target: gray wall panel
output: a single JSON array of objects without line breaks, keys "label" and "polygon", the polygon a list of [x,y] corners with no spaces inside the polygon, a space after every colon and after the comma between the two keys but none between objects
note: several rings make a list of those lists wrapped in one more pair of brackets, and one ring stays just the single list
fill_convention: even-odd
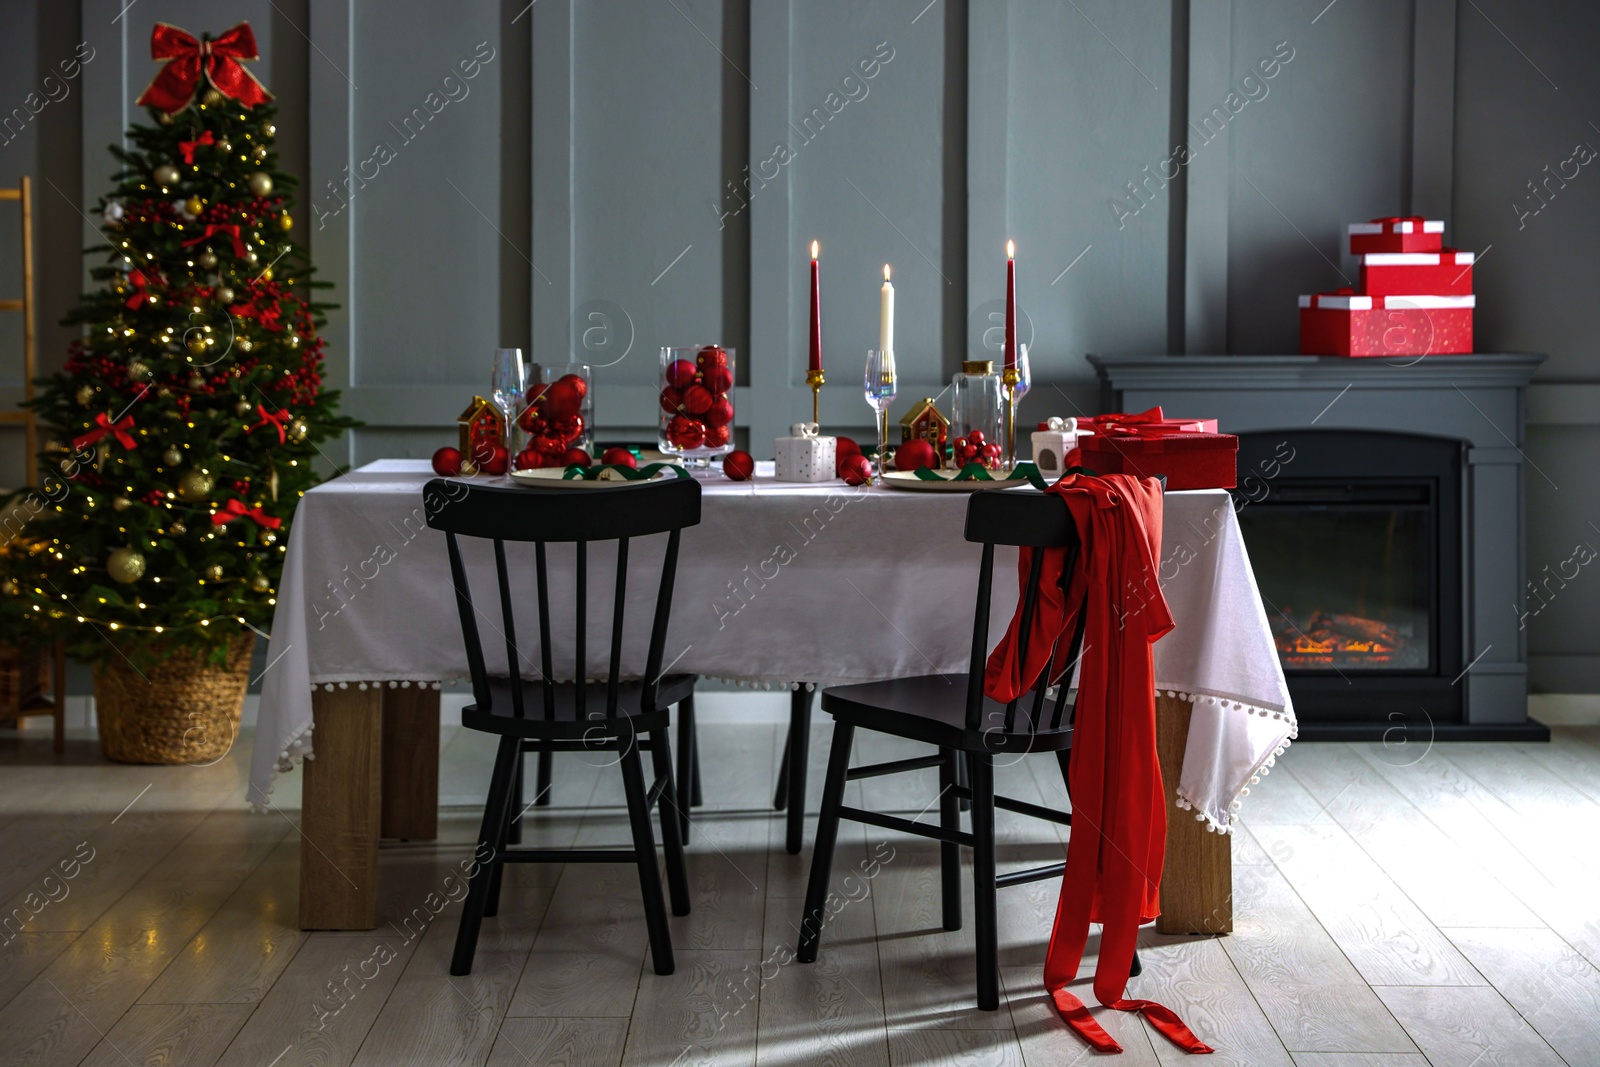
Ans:
[{"label": "gray wall panel", "polygon": [[[1297,296],[1356,284],[1358,271],[1347,251],[1346,223],[1403,212],[1408,200],[1412,5],[1394,0],[1341,0],[1310,24],[1321,5],[1287,4],[1274,0],[1234,0],[1230,91],[1240,109],[1228,125],[1232,166],[1228,269],[1228,351],[1240,353],[1287,353],[1298,350]],[[1282,41],[1294,54],[1277,76],[1252,89],[1245,77],[1260,74],[1257,64],[1271,56]],[[1191,114],[1231,108],[1226,94],[1221,100],[1191,100]]]}]

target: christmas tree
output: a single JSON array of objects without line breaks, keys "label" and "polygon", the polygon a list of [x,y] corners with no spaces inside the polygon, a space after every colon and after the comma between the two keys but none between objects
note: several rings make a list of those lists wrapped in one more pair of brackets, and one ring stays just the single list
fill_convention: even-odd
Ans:
[{"label": "christmas tree", "polygon": [[318,443],[355,423],[335,415],[337,393],[321,391],[324,346],[317,333],[326,305],[313,301],[309,257],[290,238],[293,178],[277,170],[272,98],[238,61],[257,52],[247,24],[205,44],[170,26],[157,25],[151,48],[166,63],[138,103],[149,107],[150,123],[131,126],[125,147],[110,148],[121,165],[114,190],[96,206],[109,244],[89,249],[98,288],[66,320],[84,327],[61,372],[42,381],[34,404],[51,437],[41,454],[39,488],[13,496],[6,506],[8,551],[0,562],[0,606],[9,625],[25,618],[30,638],[65,636],[73,654],[87,659],[157,659],[174,649],[192,649],[219,663],[241,635],[270,626],[290,519],[301,495],[317,482]]}]

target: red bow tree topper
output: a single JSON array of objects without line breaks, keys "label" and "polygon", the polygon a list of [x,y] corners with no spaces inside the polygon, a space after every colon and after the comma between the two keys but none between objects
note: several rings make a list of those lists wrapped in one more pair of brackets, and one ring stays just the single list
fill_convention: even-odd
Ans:
[{"label": "red bow tree topper", "polygon": [[197,39],[186,31],[166,23],[157,23],[152,32],[151,45],[152,58],[164,64],[137,102],[141,106],[155,107],[170,115],[181,111],[191,104],[203,75],[221,93],[248,107],[264,103],[272,99],[271,95],[240,61],[259,59],[256,41],[247,22],[242,22],[215,38]]}]

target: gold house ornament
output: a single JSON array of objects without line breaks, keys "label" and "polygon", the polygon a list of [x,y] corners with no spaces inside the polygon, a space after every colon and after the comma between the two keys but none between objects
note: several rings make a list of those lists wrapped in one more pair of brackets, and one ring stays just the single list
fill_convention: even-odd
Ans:
[{"label": "gold house ornament", "polygon": [[471,460],[475,455],[475,449],[480,443],[503,444],[505,437],[505,420],[498,408],[481,396],[474,396],[472,403],[457,417],[460,441],[459,448],[463,456]]},{"label": "gold house ornament", "polygon": [[932,447],[942,463],[945,455],[950,421],[936,409],[934,398],[924,398],[912,405],[909,411],[900,419],[902,445],[915,438],[926,440]]}]

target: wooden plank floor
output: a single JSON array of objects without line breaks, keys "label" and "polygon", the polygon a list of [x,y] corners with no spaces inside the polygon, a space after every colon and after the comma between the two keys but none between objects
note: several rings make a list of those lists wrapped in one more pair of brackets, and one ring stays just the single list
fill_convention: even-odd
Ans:
[{"label": "wooden plank floor", "polygon": [[[447,976],[458,908],[430,909],[471,847],[493,743],[449,725],[442,734],[440,840],[384,847],[378,930],[307,935],[296,929],[299,775],[280,779],[273,814],[249,815],[242,803],[249,740],[213,768],[124,767],[102,763],[92,737],[79,731],[58,761],[45,734],[0,734],[0,1066],[103,1064],[266,1067],[437,1065],[739,1065],[1086,1064],[1095,1058],[1062,1024],[1038,984],[1058,883],[1033,883],[1000,894],[1002,1010],[984,1013],[973,1007],[971,891],[964,885],[965,929],[941,931],[936,846],[856,825],[841,833],[836,878],[872,869],[828,928],[817,965],[792,963],[809,859],[783,853],[781,819],[768,809],[781,734],[771,721],[702,721],[705,800],[690,848],[692,915],[672,920],[678,973],[658,978],[650,962],[632,867],[512,867],[498,917],[486,921],[473,976]],[[1436,745],[1425,753],[1347,744],[1295,745],[1245,801],[1246,826],[1234,837],[1236,932],[1216,938],[1143,935],[1144,972],[1129,994],[1163,1000],[1218,1050],[1209,1063],[1271,1067],[1469,1067],[1600,1064],[1600,728],[1559,728],[1551,745]],[[549,846],[626,844],[619,777],[605,759],[559,758],[552,807],[535,810],[524,840]],[[852,783],[850,800],[931,820],[932,771]],[[1015,868],[1059,856],[1066,831],[1000,812],[1000,864]],[[1095,1009],[1134,1065],[1178,1064],[1187,1058],[1137,1018]],[[1063,792],[1052,758],[1000,769],[1001,791],[1034,803],[1060,804]],[[830,725],[816,724],[808,811],[816,811]],[[857,759],[912,754],[916,749],[866,734]]]}]

